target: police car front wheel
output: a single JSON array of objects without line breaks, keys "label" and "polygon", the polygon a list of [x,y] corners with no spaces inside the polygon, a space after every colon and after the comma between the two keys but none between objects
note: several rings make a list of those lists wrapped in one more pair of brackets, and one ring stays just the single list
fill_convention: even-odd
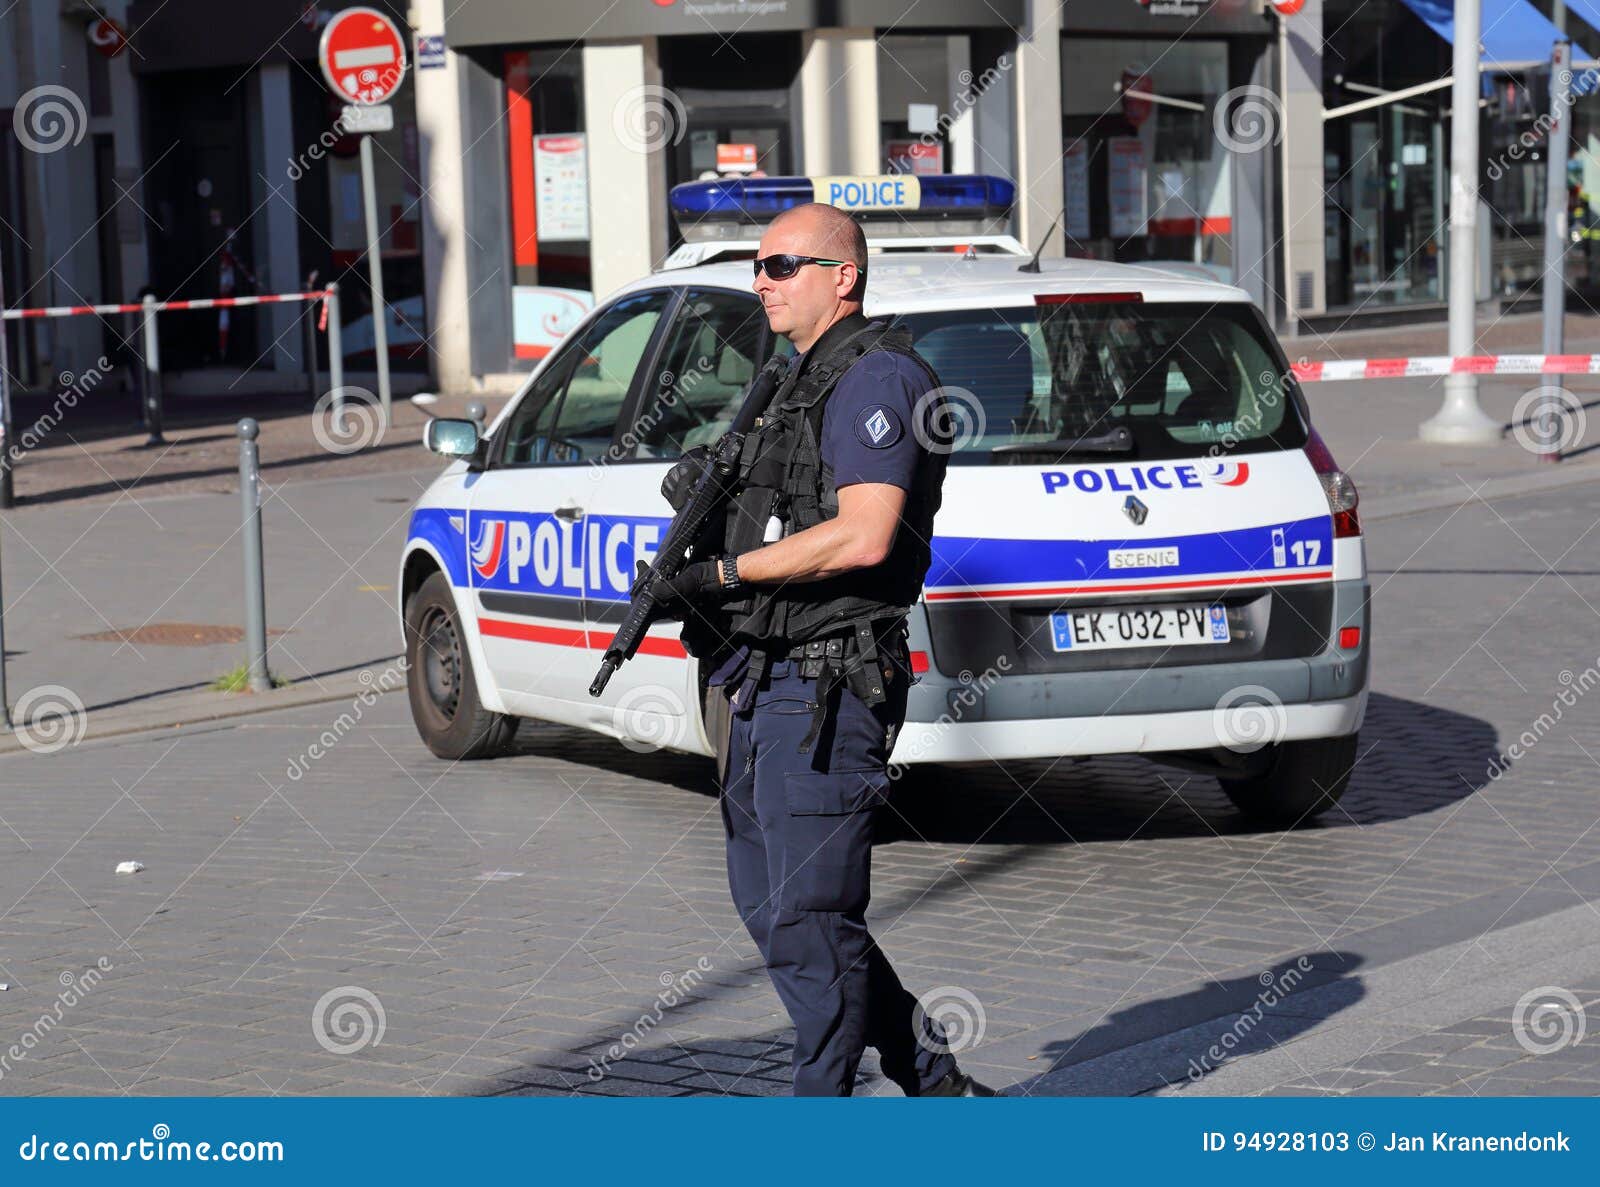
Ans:
[{"label": "police car front wheel", "polygon": [[471,661],[448,581],[437,571],[428,577],[407,601],[405,615],[409,702],[419,735],[432,753],[443,759],[468,760],[493,757],[507,748],[517,730],[518,718],[486,710],[480,700]]},{"label": "police car front wheel", "polygon": [[1248,778],[1221,778],[1221,786],[1235,806],[1248,817],[1273,826],[1290,827],[1313,818],[1332,807],[1345,792],[1357,757],[1357,733],[1340,737],[1276,743],[1262,773]]}]

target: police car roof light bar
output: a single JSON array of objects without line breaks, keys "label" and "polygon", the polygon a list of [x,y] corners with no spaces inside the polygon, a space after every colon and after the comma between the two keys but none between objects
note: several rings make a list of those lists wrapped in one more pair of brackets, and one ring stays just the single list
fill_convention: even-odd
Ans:
[{"label": "police car roof light bar", "polygon": [[683,183],[672,188],[668,206],[687,237],[692,227],[705,222],[760,224],[792,207],[815,201],[837,205],[862,219],[913,216],[919,218],[993,218],[1008,213],[1015,200],[1015,184],[1007,179],[989,175],[934,175],[896,174],[864,177],[779,177],[723,179]]}]

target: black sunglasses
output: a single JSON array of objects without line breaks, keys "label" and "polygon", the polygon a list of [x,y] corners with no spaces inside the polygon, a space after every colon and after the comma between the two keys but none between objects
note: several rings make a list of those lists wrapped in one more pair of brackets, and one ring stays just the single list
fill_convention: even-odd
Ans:
[{"label": "black sunglasses", "polygon": [[774,281],[780,281],[788,279],[795,275],[801,267],[810,264],[828,267],[842,265],[846,261],[790,254],[774,254],[753,260],[754,274],[759,277],[764,270],[767,276]]}]

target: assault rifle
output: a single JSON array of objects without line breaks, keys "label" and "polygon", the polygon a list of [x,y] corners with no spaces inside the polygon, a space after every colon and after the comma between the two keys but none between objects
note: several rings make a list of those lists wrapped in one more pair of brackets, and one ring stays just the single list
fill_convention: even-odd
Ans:
[{"label": "assault rifle", "polygon": [[705,458],[692,460],[703,466],[682,500],[651,565],[641,563],[630,593],[630,609],[606,650],[599,669],[589,688],[590,696],[600,697],[610,678],[624,662],[634,657],[650,625],[659,618],[659,593],[663,584],[678,575],[688,563],[687,553],[714,519],[724,512],[738,477],[740,456],[747,436],[767,407],[788,366],[788,359],[775,356],[754,378],[731,425]]}]

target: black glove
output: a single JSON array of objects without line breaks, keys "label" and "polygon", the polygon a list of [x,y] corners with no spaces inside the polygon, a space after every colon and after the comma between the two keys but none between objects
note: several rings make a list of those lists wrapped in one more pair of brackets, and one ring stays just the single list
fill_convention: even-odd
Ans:
[{"label": "black glove", "polygon": [[722,584],[717,560],[703,560],[690,563],[676,576],[657,586],[657,605],[666,617],[681,618],[695,605],[713,605],[723,600],[725,588]]},{"label": "black glove", "polygon": [[661,484],[661,492],[675,511],[682,509],[691,491],[709,466],[712,454],[710,446],[700,445],[687,450],[680,459],[668,472]]}]

